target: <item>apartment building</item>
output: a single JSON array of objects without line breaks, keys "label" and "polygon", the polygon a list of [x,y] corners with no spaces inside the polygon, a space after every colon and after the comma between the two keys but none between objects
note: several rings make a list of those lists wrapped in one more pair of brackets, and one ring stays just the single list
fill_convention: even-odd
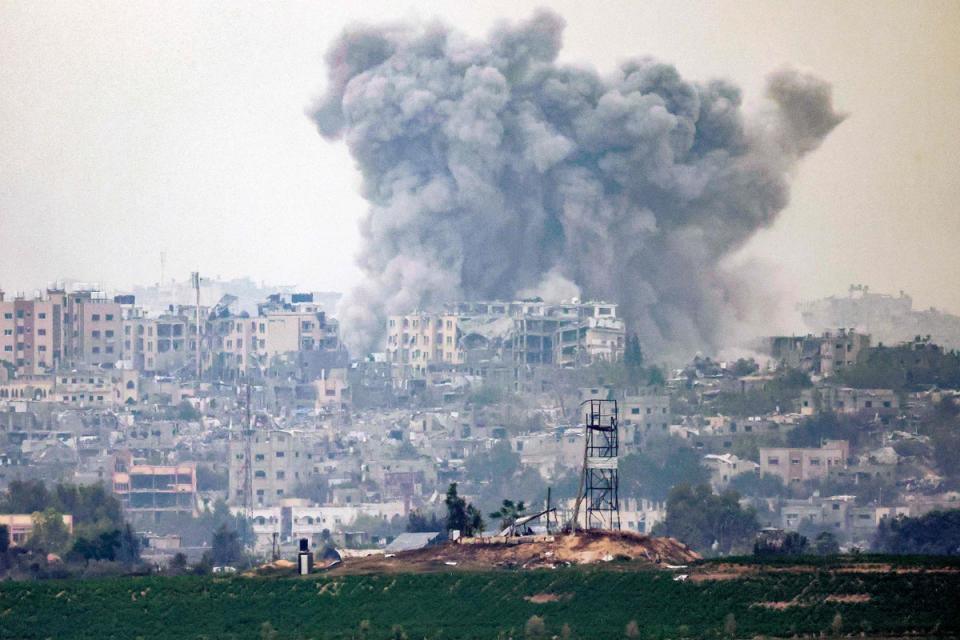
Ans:
[{"label": "apartment building", "polygon": [[846,467],[849,454],[849,442],[842,440],[827,440],[818,448],[759,448],[760,473],[778,476],[785,484],[798,483],[816,479],[824,479],[834,470]]},{"label": "apartment building", "polygon": [[860,354],[870,348],[870,336],[845,329],[840,329],[836,334],[824,333],[820,348],[820,372],[825,376],[831,376],[845,368],[849,368],[856,364]]},{"label": "apartment building", "polygon": [[[8,530],[9,542],[11,546],[22,546],[28,541],[33,532],[34,522],[32,514],[0,514],[0,525],[6,526]],[[73,516],[70,514],[62,514],[62,520],[64,525],[69,533],[73,535]]]},{"label": "apartment building", "polygon": [[451,304],[441,313],[420,312],[388,316],[385,348],[388,362],[392,365],[395,382],[424,377],[430,365],[466,365],[472,367],[484,362],[495,362],[512,365],[544,365],[568,367],[597,360],[615,361],[622,357],[625,339],[624,322],[616,316],[617,305],[604,303],[588,303],[550,304],[535,300],[510,302],[480,301]]},{"label": "apartment building", "polygon": [[197,487],[196,470],[194,464],[162,465],[137,464],[130,454],[120,454],[116,460],[116,469],[112,475],[113,491],[121,502],[128,518],[138,524],[153,522],[164,514],[179,514],[196,515],[197,507]]},{"label": "apartment building", "polygon": [[733,478],[746,473],[756,473],[760,466],[756,462],[742,459],[731,453],[723,454],[708,454],[704,456],[703,463],[710,471],[711,476],[710,481],[711,487],[718,492],[723,490]]},{"label": "apartment building", "polygon": [[299,483],[307,481],[313,473],[313,455],[300,433],[276,429],[262,430],[257,429],[249,437],[249,451],[244,437],[238,434],[229,444],[229,504],[239,506],[245,505],[245,486],[247,470],[249,464],[252,495],[251,504],[257,507],[270,506],[295,495],[295,488]]},{"label": "apartment building", "polygon": [[29,299],[18,297],[12,300],[5,300],[5,294],[0,290],[0,361],[6,361],[15,366],[18,373],[29,375],[43,373],[59,365],[63,356],[62,304],[50,299]]},{"label": "apartment building", "polygon": [[639,395],[626,395],[623,400],[623,405],[620,409],[620,424],[627,426],[633,426],[635,432],[646,434],[654,432],[667,433],[672,422],[672,417],[669,394],[661,393],[650,393]]}]

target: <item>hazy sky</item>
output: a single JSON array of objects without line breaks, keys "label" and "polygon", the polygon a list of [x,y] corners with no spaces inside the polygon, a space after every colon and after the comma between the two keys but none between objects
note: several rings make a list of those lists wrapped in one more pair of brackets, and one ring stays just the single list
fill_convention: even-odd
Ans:
[{"label": "hazy sky", "polygon": [[443,2],[49,2],[0,0],[0,286],[9,292],[30,291],[64,276],[100,282],[113,289],[160,279],[160,251],[167,252],[167,277],[185,278],[190,270],[226,277],[245,275],[276,284],[297,284],[305,288],[345,290],[360,278],[352,260],[360,240],[355,226],[366,206],[356,191],[360,180],[343,144],[323,141],[304,112],[325,87],[324,51],[343,26],[351,22],[439,18],[479,37],[498,19],[523,19],[537,6],[551,6],[568,20],[561,60],[608,70],[626,56],[651,55],[676,65],[687,79],[729,78],[745,89],[748,104],[759,100],[765,74],[789,63],[833,82],[835,104],[850,115],[802,165],[793,182],[792,203],[773,228],[755,237],[742,256],[767,259],[794,296],[809,297],[841,292],[854,281],[880,290],[912,292],[918,304],[960,312],[960,4],[951,2],[527,2],[521,1]]}]

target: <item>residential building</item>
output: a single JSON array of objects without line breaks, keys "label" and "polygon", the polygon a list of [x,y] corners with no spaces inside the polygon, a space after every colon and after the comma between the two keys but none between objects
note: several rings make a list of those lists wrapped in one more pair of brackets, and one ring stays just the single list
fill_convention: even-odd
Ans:
[{"label": "residential building", "polygon": [[[9,537],[10,546],[21,546],[28,541],[33,532],[34,522],[32,514],[0,514],[0,524],[8,527]],[[73,516],[69,514],[62,514],[63,523],[72,536],[73,531]]]},{"label": "residential building", "polygon": [[849,442],[840,440],[827,440],[818,448],[760,448],[760,473],[778,476],[785,484],[798,483],[810,480],[826,478],[830,472],[846,467],[849,454]]},{"label": "residential building", "polygon": [[708,454],[703,457],[704,464],[710,471],[711,476],[710,483],[714,490],[719,492],[725,488],[733,478],[746,473],[757,474],[760,465],[752,461],[742,459],[731,453],[724,454]]},{"label": "residential building", "polygon": [[[299,483],[306,482],[313,473],[313,453],[308,449],[302,435],[296,432],[274,429],[255,429],[249,437],[249,444],[240,433],[229,442],[229,455],[228,502],[232,505],[241,506],[245,504],[245,485],[249,468],[252,496],[250,504],[257,507],[274,505],[289,497],[295,497],[295,489]],[[247,460],[248,454],[253,459]]]},{"label": "residential building", "polygon": [[121,501],[128,518],[138,523],[146,523],[153,522],[164,514],[178,514],[195,515],[197,508],[197,487],[196,470],[194,464],[160,465],[138,464],[129,454],[117,455],[116,469],[112,475],[113,491]]}]

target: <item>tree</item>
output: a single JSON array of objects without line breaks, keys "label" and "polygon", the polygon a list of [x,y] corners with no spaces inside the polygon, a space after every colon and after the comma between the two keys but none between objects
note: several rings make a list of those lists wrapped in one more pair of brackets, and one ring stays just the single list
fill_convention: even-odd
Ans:
[{"label": "tree", "polygon": [[241,562],[243,557],[241,544],[238,533],[234,530],[230,529],[226,524],[222,524],[215,532],[212,539],[212,561],[215,566],[235,565]]},{"label": "tree", "polygon": [[701,464],[701,455],[675,438],[669,437],[651,440],[645,451],[628,455],[620,460],[620,478],[621,486],[627,495],[662,501],[666,499],[672,487],[680,483],[701,484],[709,482],[709,470]]},{"label": "tree", "polygon": [[647,386],[662,386],[666,384],[666,378],[664,372],[660,367],[654,366],[649,368],[648,373]]},{"label": "tree", "polygon": [[177,406],[175,415],[179,419],[185,421],[195,422],[200,420],[201,414],[188,400],[184,399]]},{"label": "tree", "polygon": [[63,514],[50,507],[41,512],[32,513],[33,529],[27,544],[28,547],[37,550],[42,550],[53,553],[60,553],[65,549],[70,539],[70,533],[63,521]]},{"label": "tree", "polygon": [[824,556],[829,555],[835,555],[839,553],[839,545],[834,534],[828,531],[823,531],[816,536],[814,543],[814,549],[818,555]]},{"label": "tree", "polygon": [[739,358],[730,369],[730,372],[737,377],[742,377],[752,375],[758,372],[760,367],[753,358],[747,359],[743,358]]},{"label": "tree", "polygon": [[808,543],[807,538],[797,532],[786,532],[778,531],[779,535],[772,535],[768,536],[761,534],[756,541],[754,545],[754,555],[761,556],[769,556],[773,555],[792,556],[803,555],[806,550]]},{"label": "tree", "polygon": [[743,473],[732,478],[728,484],[728,488],[736,491],[742,495],[756,497],[774,497],[786,494],[787,490],[785,485],[780,477],[772,474],[768,474],[758,475],[754,473]]},{"label": "tree", "polygon": [[171,560],[169,567],[170,571],[178,574],[186,571],[187,567],[187,556],[181,552],[177,552]]},{"label": "tree", "polygon": [[0,505],[0,512],[7,513],[25,514],[43,511],[51,504],[51,498],[44,483],[38,480],[14,480],[9,483],[7,491]]},{"label": "tree", "polygon": [[755,534],[759,527],[754,510],[740,508],[738,493],[729,490],[719,495],[714,495],[708,484],[694,486],[680,484],[671,489],[667,502],[667,518],[655,526],[654,533],[678,538],[700,552],[707,553],[715,550],[721,553],[728,553],[732,551],[743,552],[750,548]]},{"label": "tree", "polygon": [[490,513],[489,517],[493,519],[499,519],[501,529],[511,526],[518,518],[522,516],[525,510],[525,506],[522,500],[516,503],[508,499],[504,499],[499,510],[495,512]]},{"label": "tree", "polygon": [[902,517],[882,520],[879,525],[873,542],[873,549],[884,553],[905,554],[960,555],[960,509],[945,511],[934,511],[916,518]]},{"label": "tree", "polygon": [[408,521],[406,527],[406,531],[410,533],[443,531],[446,525],[436,513],[431,513],[427,516],[418,511],[411,511],[408,517]]},{"label": "tree", "polygon": [[481,513],[472,505],[468,505],[465,500],[457,494],[457,483],[451,483],[448,488],[445,501],[447,512],[446,529],[451,530],[459,530],[463,536],[468,537],[483,531],[483,523]]}]

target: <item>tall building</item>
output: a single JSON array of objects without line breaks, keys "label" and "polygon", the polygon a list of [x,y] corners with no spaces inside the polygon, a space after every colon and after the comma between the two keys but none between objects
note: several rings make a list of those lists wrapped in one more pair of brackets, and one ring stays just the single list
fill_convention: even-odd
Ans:
[{"label": "tall building", "polygon": [[229,504],[236,506],[246,506],[246,483],[249,479],[252,492],[251,507],[272,506],[287,497],[293,497],[297,484],[307,481],[313,472],[313,454],[305,445],[303,437],[298,433],[276,429],[263,430],[257,429],[249,437],[249,444],[240,433],[229,443],[229,473],[228,488]]}]

